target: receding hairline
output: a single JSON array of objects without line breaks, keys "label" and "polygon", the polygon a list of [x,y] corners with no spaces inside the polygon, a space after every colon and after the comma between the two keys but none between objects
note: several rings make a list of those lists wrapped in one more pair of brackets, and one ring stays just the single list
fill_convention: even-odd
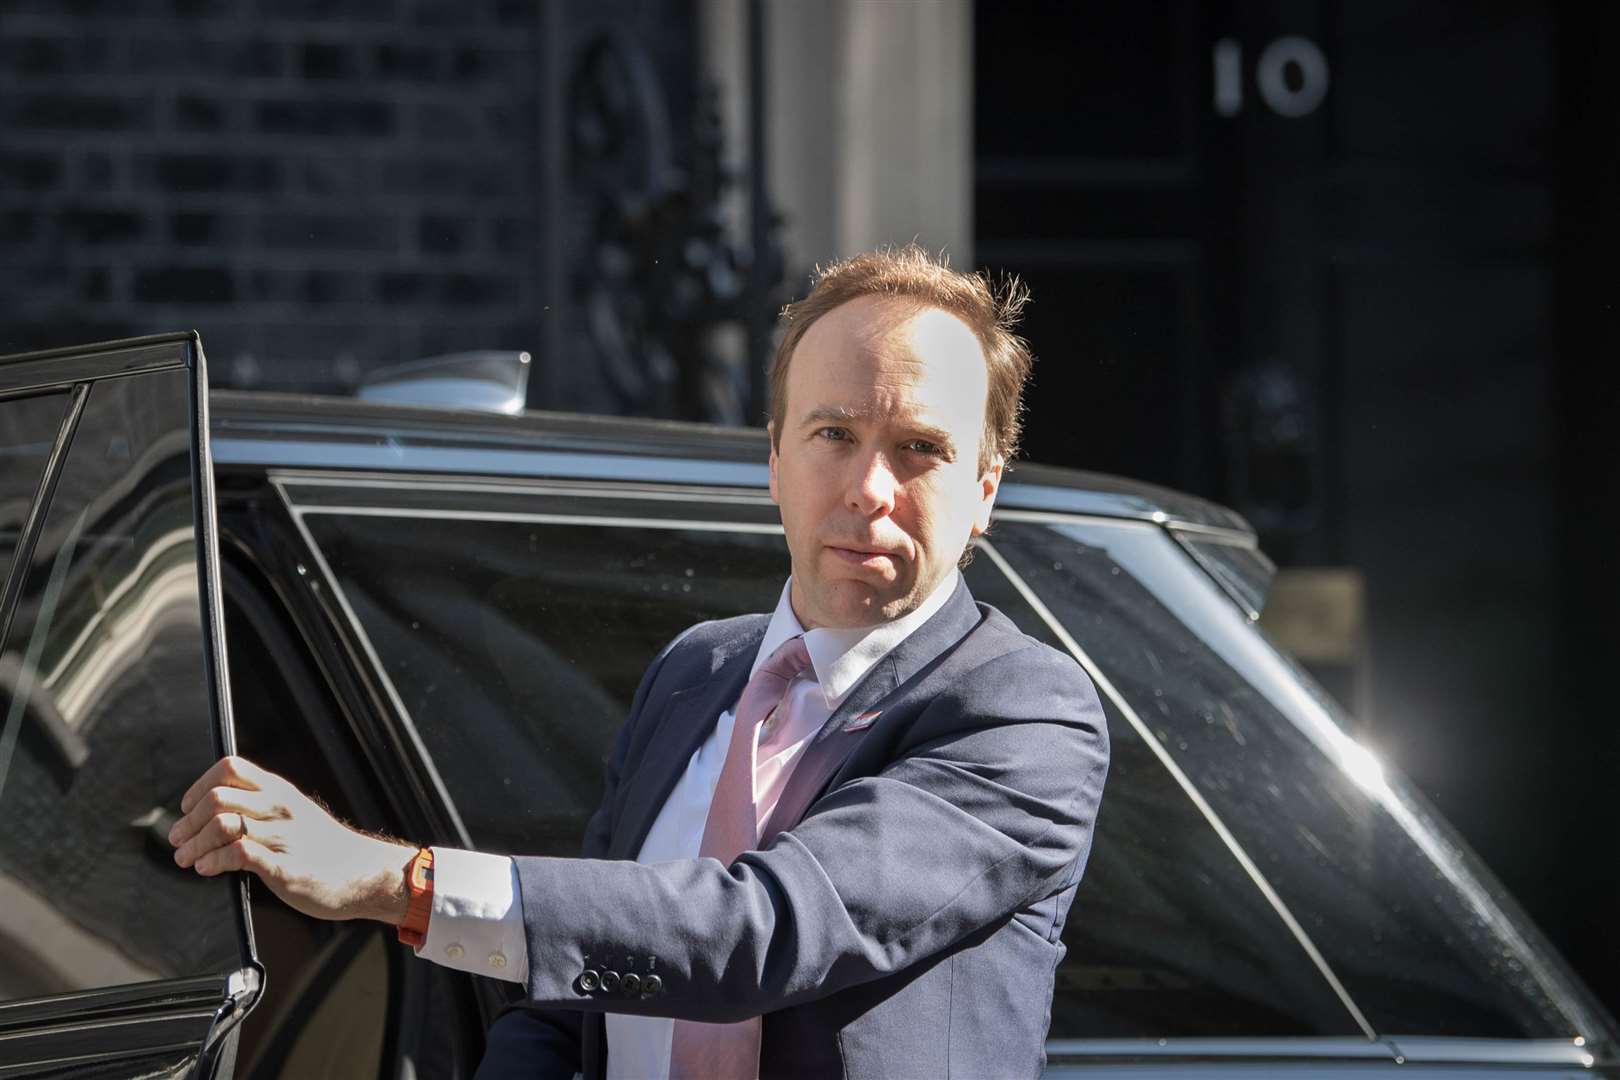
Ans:
[{"label": "receding hairline", "polygon": [[774,428],[785,427],[785,382],[799,343],[818,321],[867,295],[899,302],[895,315],[903,319],[925,309],[937,309],[961,321],[978,341],[989,379],[984,432],[980,440],[980,467],[987,470],[996,459],[1008,464],[1018,453],[1022,430],[1023,394],[1034,360],[1028,344],[1015,330],[1030,296],[1027,286],[1015,275],[992,276],[986,269],[971,273],[953,270],[945,253],[934,256],[914,242],[898,247],[881,247],[817,269],[808,295],[783,307],[781,332],[769,371],[770,415]]},{"label": "receding hairline", "polygon": [[[990,379],[989,358],[985,343],[967,320],[949,309],[923,298],[870,293],[854,297],[825,312],[803,333],[795,344],[792,356],[796,358],[805,341],[822,325],[835,322],[851,306],[869,299],[876,301],[884,308],[899,309],[878,317],[876,327],[863,321],[855,325],[870,328],[862,337],[869,342],[893,334],[906,334],[912,358],[920,365],[930,362],[930,354],[915,346],[914,331],[907,333],[919,320],[931,314],[945,315],[972,342],[985,396],[983,410],[989,409]],[[891,419],[897,415],[894,411],[856,408],[845,405],[818,404],[796,417],[790,414],[786,398],[794,364],[790,365],[782,384],[782,398],[778,410],[783,427],[801,427],[816,421],[865,421],[880,417]],[[937,423],[910,417],[906,422],[922,436],[956,446],[957,440],[949,430]],[[985,456],[987,432],[982,425],[977,435],[979,455]],[[779,438],[782,432],[776,429],[772,418],[774,437]]]},{"label": "receding hairline", "polygon": [[[849,309],[864,303],[877,310],[854,323],[865,330],[861,337],[872,341],[890,334],[902,334],[929,316],[944,316],[973,342],[980,363],[985,364],[985,377],[990,376],[990,352],[986,341],[962,315],[920,296],[889,296],[882,293],[867,293],[852,297],[824,313],[805,329],[794,344],[794,356],[798,356],[805,339],[816,332],[816,327],[838,321],[839,317],[849,317]],[[915,329],[908,336],[915,341]],[[923,354],[915,350],[920,359]]]}]

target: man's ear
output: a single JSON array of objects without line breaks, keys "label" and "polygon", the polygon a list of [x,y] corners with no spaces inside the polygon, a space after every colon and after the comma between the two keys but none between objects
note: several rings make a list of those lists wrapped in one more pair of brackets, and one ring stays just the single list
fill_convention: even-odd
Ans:
[{"label": "man's ear", "polygon": [[773,421],[768,421],[767,426],[767,432],[770,440],[769,465],[769,491],[773,502],[780,502],[778,490],[778,470],[777,437]]},{"label": "man's ear", "polygon": [[998,454],[993,457],[990,465],[981,478],[981,499],[971,531],[973,538],[982,535],[989,529],[990,518],[1005,466],[1004,458]]}]

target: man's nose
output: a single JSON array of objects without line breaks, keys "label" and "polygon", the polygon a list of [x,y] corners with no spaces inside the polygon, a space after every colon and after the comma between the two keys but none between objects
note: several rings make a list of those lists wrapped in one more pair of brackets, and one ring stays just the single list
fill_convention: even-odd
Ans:
[{"label": "man's nose", "polygon": [[887,456],[881,453],[874,453],[863,457],[855,466],[855,474],[850,481],[847,498],[850,507],[865,516],[873,516],[893,511],[898,482]]}]

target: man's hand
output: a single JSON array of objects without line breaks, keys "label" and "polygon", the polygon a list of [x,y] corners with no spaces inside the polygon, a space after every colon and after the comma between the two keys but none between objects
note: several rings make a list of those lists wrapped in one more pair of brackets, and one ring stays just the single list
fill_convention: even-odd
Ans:
[{"label": "man's hand", "polygon": [[283,778],[239,757],[227,756],[212,765],[181,798],[182,817],[168,835],[179,867],[192,867],[203,877],[236,870],[251,870],[281,899],[306,915],[329,920],[368,918],[397,925],[404,919],[408,903],[403,874],[417,848],[365,835],[345,826]]}]

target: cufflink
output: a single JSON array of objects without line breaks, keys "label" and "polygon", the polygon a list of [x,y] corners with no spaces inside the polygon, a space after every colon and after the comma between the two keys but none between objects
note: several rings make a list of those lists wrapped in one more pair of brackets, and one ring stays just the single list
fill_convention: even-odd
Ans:
[{"label": "cufflink", "polygon": [[452,943],[446,946],[445,951],[446,956],[452,960],[460,960],[463,956],[465,951],[463,946],[458,943]]},{"label": "cufflink", "polygon": [[489,955],[488,962],[491,967],[498,970],[504,969],[507,965],[507,959],[503,953],[499,951],[495,951]]}]

